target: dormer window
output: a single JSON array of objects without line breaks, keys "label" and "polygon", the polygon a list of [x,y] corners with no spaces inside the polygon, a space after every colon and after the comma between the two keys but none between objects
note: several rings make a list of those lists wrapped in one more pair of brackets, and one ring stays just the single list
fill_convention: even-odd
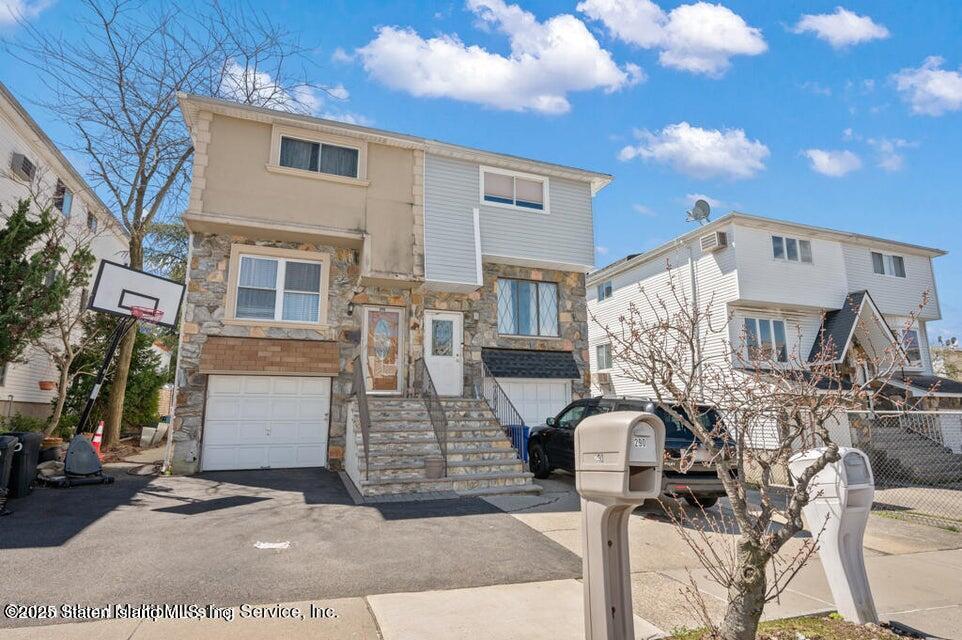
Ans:
[{"label": "dormer window", "polygon": [[810,264],[813,262],[811,241],[782,236],[772,235],[772,241],[773,255],[774,259],[792,262],[797,262]]},{"label": "dormer window", "polygon": [[547,212],[548,208],[548,178],[533,175],[482,167],[481,172],[481,199],[484,204],[510,207]]},{"label": "dormer window", "polygon": [[358,178],[359,156],[359,149],[331,144],[304,140],[290,137],[281,136],[279,166],[345,177]]}]

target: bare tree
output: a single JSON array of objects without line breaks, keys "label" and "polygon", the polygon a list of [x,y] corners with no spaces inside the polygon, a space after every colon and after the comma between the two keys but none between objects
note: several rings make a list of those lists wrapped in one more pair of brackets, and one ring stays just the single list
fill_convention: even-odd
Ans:
[{"label": "bare tree", "polygon": [[[695,305],[668,265],[668,285],[657,291],[640,290],[642,303],[631,305],[614,326],[602,326],[612,347],[614,374],[637,382],[679,423],[694,433],[697,440],[690,450],[679,452],[670,463],[683,472],[691,466],[696,453],[713,461],[730,503],[732,524],[702,514],[701,519],[676,520],[686,542],[692,547],[711,579],[728,590],[726,610],[722,621],[707,620],[707,608],[694,603],[716,637],[726,640],[753,640],[766,602],[778,597],[815,550],[816,538],[782,556],[784,546],[803,529],[802,510],[811,497],[809,482],[824,466],[841,459],[834,435],[840,412],[873,405],[880,397],[889,378],[903,362],[904,352],[899,344],[866,340],[843,365],[835,363],[838,346],[822,336],[816,358],[804,358],[789,338],[769,344],[733,327],[731,313],[715,311],[714,296]],[[790,456],[799,450],[822,447],[820,456],[787,488],[784,476]],[[725,537],[733,541],[730,550],[718,544]],[[734,537],[716,535],[723,531],[736,533]]]},{"label": "bare tree", "polygon": [[[214,0],[181,6],[172,1],[150,3],[127,0],[83,0],[75,27],[64,34],[45,32],[23,21],[24,38],[7,46],[9,54],[34,67],[49,92],[41,104],[72,128],[79,141],[72,147],[83,154],[89,165],[89,178],[129,234],[129,264],[136,269],[144,267],[144,243],[151,227],[183,209],[194,147],[176,107],[179,91],[304,112],[316,107],[318,87],[300,79],[305,71],[292,67],[305,60],[306,51],[292,34],[270,21],[266,14],[240,3],[223,5]],[[104,440],[107,446],[117,443],[135,331],[130,331],[121,344],[109,406],[109,415]]]}]

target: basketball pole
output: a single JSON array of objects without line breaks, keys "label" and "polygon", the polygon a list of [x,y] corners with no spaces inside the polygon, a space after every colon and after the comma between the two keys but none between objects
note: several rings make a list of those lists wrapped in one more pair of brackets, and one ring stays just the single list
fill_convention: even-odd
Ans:
[{"label": "basketball pole", "polygon": [[86,424],[95,402],[99,395],[104,378],[118,346],[120,342],[137,321],[136,317],[128,316],[120,319],[112,334],[110,343],[100,368],[95,379],[94,384],[78,422],[75,434],[84,433]]}]

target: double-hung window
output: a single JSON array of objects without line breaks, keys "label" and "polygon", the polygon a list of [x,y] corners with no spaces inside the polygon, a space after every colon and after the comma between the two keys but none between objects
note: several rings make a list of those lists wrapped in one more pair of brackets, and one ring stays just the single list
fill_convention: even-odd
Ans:
[{"label": "double-hung window", "polygon": [[786,334],[784,321],[759,318],[745,318],[744,323],[745,340],[749,359],[753,361],[774,361],[783,363],[788,361]]},{"label": "double-hung window", "polygon": [[235,317],[241,319],[311,323],[320,323],[322,263],[310,261],[247,255],[241,255],[237,291]]},{"label": "double-hung window", "polygon": [[354,148],[281,136],[279,166],[352,178],[358,178],[359,156],[359,148]]},{"label": "double-hung window", "polygon": [[596,345],[596,365],[598,370],[605,370],[610,369],[612,365],[611,344],[609,343]]},{"label": "double-hung window", "polygon": [[72,205],[72,200],[73,194],[59,178],[56,184],[53,201],[54,206],[66,217],[69,217]]},{"label": "double-hung window", "polygon": [[555,337],[559,335],[558,302],[558,291],[556,283],[509,279],[498,279],[498,330],[500,334],[507,335]]},{"label": "double-hung window", "polygon": [[597,299],[599,303],[611,297],[613,291],[612,286],[612,282],[609,280],[597,285]]},{"label": "double-hung window", "polygon": [[902,345],[905,353],[907,366],[912,367],[920,367],[922,363],[921,351],[918,331],[913,329],[909,329],[904,331],[902,338]]},{"label": "double-hung window", "polygon": [[502,172],[482,167],[481,173],[482,181],[482,199],[485,202],[547,212],[547,179],[525,174],[517,174]]},{"label": "double-hung window", "polygon": [[782,236],[772,235],[772,241],[773,257],[777,260],[781,260],[811,264],[813,262],[811,241]]},{"label": "double-hung window", "polygon": [[877,252],[871,252],[874,273],[882,275],[886,275],[905,278],[906,276],[903,256],[884,254]]}]

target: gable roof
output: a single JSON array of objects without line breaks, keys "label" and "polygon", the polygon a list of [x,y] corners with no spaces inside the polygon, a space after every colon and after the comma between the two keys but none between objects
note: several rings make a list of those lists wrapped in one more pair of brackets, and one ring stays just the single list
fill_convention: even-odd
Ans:
[{"label": "gable roof", "polygon": [[[826,313],[807,360],[811,363],[839,363],[843,361],[850,345],[858,322],[866,308],[872,312],[881,327],[887,334],[893,344],[899,344],[898,339],[885,321],[881,312],[867,290],[849,293],[841,308]],[[832,359],[826,360],[819,356],[827,356]]]},{"label": "gable roof", "polygon": [[482,348],[482,360],[495,378],[525,378],[576,379],[582,377],[571,351],[547,351],[516,349],[490,348]]}]

